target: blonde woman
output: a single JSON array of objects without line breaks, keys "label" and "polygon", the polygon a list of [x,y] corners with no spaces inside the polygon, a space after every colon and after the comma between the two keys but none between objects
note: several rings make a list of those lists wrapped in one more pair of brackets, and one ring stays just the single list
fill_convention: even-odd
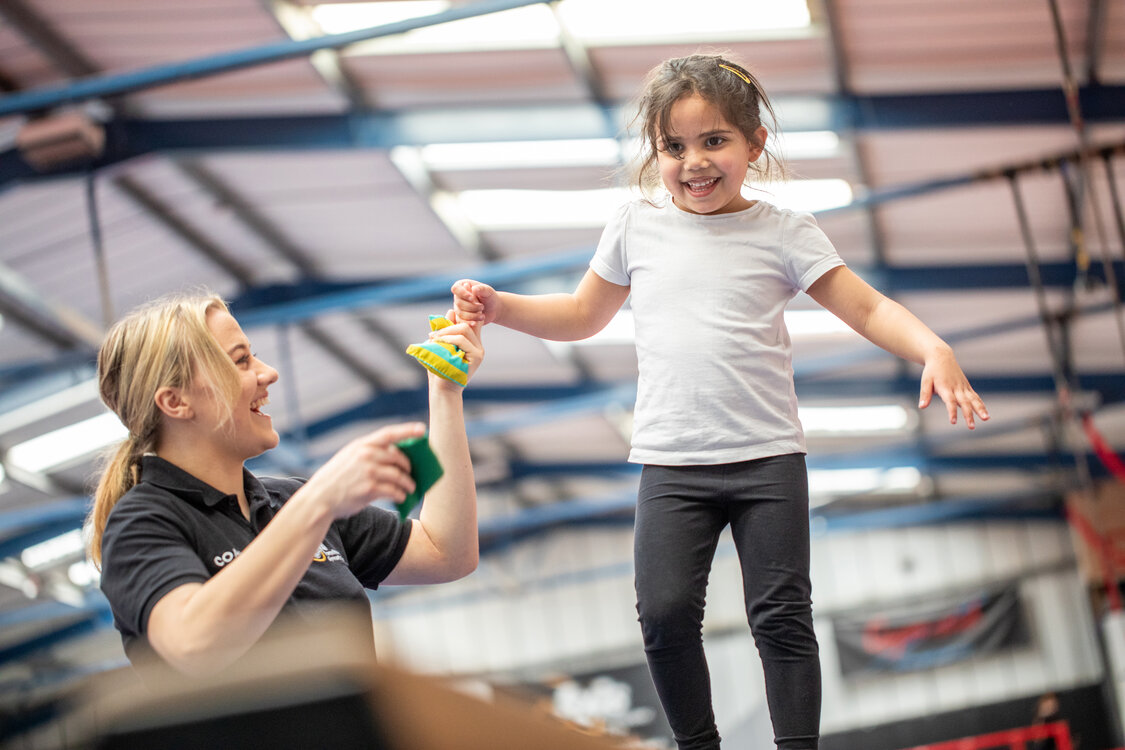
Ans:
[{"label": "blonde woman", "polygon": [[[243,467],[245,461],[278,445],[279,437],[264,409],[279,373],[254,355],[249,340],[220,297],[201,295],[164,298],[135,310],[111,328],[98,355],[100,394],[130,432],[102,474],[89,520],[89,554],[102,571],[102,584],[130,660],[136,663],[153,654],[181,672],[200,674],[225,668],[252,647],[281,614],[312,617],[327,603],[351,602],[367,608],[365,589],[385,584],[435,583],[461,578],[475,569],[478,559],[475,487],[463,419],[461,387],[431,373],[429,377],[429,440],[446,473],[428,492],[418,519],[401,520],[395,513],[369,505],[378,497],[400,502],[414,488],[408,459],[394,444],[427,432],[422,422],[386,426],[348,444],[308,480],[257,478]],[[485,354],[478,333],[466,324],[453,324],[435,337],[464,349],[471,377]]]}]

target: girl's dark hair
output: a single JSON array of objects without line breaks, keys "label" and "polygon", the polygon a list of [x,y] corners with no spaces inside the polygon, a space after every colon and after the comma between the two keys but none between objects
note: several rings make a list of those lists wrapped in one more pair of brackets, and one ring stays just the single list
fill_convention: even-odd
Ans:
[{"label": "girl's dark hair", "polygon": [[727,122],[739,129],[751,144],[763,147],[762,157],[749,165],[748,180],[751,174],[762,180],[785,179],[786,168],[778,154],[759,141],[756,131],[763,126],[775,137],[778,132],[775,112],[761,85],[755,77],[742,66],[719,55],[696,54],[667,60],[649,71],[638,99],[634,126],[640,123],[641,149],[630,180],[648,197],[661,184],[656,164],[659,145],[667,138],[671,107],[682,98],[697,95],[717,108]]}]

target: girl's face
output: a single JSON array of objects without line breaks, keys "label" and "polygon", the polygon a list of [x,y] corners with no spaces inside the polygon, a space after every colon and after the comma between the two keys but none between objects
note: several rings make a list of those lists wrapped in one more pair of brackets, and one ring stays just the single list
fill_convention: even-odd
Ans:
[{"label": "girl's face", "polygon": [[260,409],[268,403],[268,387],[279,379],[277,371],[257,358],[252,352],[248,339],[233,316],[223,310],[211,310],[207,316],[207,324],[222,350],[229,355],[237,370],[239,386],[238,394],[231,408],[229,423],[223,423],[223,411],[216,402],[214,392],[195,388],[195,410],[198,418],[213,426],[211,433],[224,453],[243,460],[256,456],[275,447],[279,441],[279,436],[272,424],[272,419]]},{"label": "girl's face", "polygon": [[[719,214],[736,212],[749,207],[753,203],[742,196],[741,191],[750,163],[758,159],[764,149],[752,143],[736,128],[726,121],[718,109],[697,94],[677,99],[669,112],[669,130],[666,141],[658,144],[657,162],[662,181],[670,193],[676,206],[685,211],[698,214]],[[766,130],[762,126],[756,133],[758,143],[765,144]]]}]

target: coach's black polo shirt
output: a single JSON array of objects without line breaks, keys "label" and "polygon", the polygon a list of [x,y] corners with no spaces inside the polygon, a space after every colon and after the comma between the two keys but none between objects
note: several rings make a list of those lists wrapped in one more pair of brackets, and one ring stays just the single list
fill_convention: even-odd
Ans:
[{"label": "coach's black polo shirt", "polygon": [[[250,509],[250,522],[243,517],[235,495],[226,495],[158,456],[143,457],[140,480],[112,509],[103,535],[101,587],[109,602],[128,657],[134,662],[151,654],[145,635],[149,615],[156,602],[174,588],[187,583],[205,582],[241,553],[305,481],[298,479],[258,478],[244,469],[244,486]],[[392,512],[370,506],[355,516],[333,522],[308,570],[281,611],[283,615],[302,615],[313,621],[320,604],[353,601],[369,609],[365,588],[375,589],[395,567],[404,552],[410,534],[410,521],[403,522]]]}]

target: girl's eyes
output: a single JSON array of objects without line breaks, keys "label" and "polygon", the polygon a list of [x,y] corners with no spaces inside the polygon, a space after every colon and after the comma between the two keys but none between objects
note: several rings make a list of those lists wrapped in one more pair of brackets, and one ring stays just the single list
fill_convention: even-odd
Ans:
[{"label": "girl's eyes", "polygon": [[[726,143],[727,139],[723,136],[708,136],[704,141],[704,146],[708,148],[715,148],[720,147]],[[683,144],[676,142],[667,142],[664,146],[663,150],[671,155],[680,155],[684,150]]]},{"label": "girl's eyes", "polygon": [[248,366],[250,363],[252,358],[256,357],[256,354],[252,353],[247,353],[235,360],[236,365],[241,366],[239,367]]}]

